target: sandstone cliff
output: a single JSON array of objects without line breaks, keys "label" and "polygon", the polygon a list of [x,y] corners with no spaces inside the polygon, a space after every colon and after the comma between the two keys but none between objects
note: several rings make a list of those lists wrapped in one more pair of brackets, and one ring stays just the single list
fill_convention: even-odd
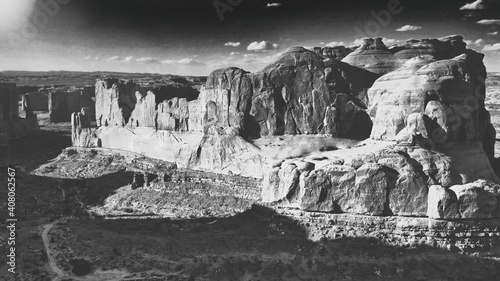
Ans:
[{"label": "sandstone cliff", "polygon": [[[499,180],[491,165],[495,133],[484,105],[486,71],[483,62],[483,55],[467,49],[462,36],[451,36],[439,39],[408,40],[405,44],[386,47],[380,38],[368,39],[354,51],[344,48],[306,50],[301,47],[292,48],[259,72],[251,73],[238,68],[226,68],[213,71],[199,90],[188,86],[143,88],[133,83],[114,80],[98,81],[96,88],[96,110],[99,129],[75,130],[75,145],[88,146],[95,144],[110,148],[130,150],[177,163],[181,167],[247,176],[264,179],[262,197],[264,201],[298,207],[306,211],[341,212],[371,215],[426,216],[442,219],[465,219],[499,217]],[[75,116],[75,129],[81,124],[82,116]],[[295,143],[290,135],[301,136],[301,143]],[[336,137],[364,140],[371,138],[362,142],[347,141]]]}]

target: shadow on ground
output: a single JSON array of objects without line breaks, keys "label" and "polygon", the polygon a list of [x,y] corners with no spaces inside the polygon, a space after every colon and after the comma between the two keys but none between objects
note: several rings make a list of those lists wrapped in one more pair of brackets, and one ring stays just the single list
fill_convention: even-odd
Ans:
[{"label": "shadow on ground", "polygon": [[[131,275],[139,276],[143,273],[158,275],[167,280],[500,280],[500,260],[477,258],[428,247],[404,248],[386,245],[374,238],[343,238],[314,242],[309,239],[312,229],[308,224],[291,217],[281,215],[266,207],[255,205],[243,212],[229,217],[178,219],[118,219],[114,220],[90,219],[86,213],[88,205],[99,205],[119,188],[131,182],[132,174],[121,170],[90,179],[61,179],[36,176],[19,171],[16,180],[19,184],[18,209],[22,227],[19,237],[19,271],[24,272],[27,280],[46,270],[43,246],[35,228],[62,216],[73,216],[70,220],[54,227],[51,233],[51,243],[58,265],[68,272],[72,270],[71,261],[84,259],[90,263],[92,269],[112,270],[117,269],[130,271]],[[0,262],[5,265],[5,257],[1,257]],[[7,180],[2,172],[1,181]],[[6,213],[2,206],[1,215]]]},{"label": "shadow on ground", "polygon": [[24,138],[17,140],[10,141],[9,154],[7,157],[0,157],[0,165],[14,165],[17,167],[29,172],[35,169],[42,164],[45,163],[59,155],[63,149],[72,145],[71,134],[67,132],[59,131],[47,131],[43,130],[33,136]]},{"label": "shadow on ground", "polygon": [[[73,258],[86,258],[94,269],[98,267],[106,269],[125,268],[132,272],[155,272],[170,280],[500,280],[500,261],[471,257],[429,247],[405,248],[384,245],[374,238],[344,238],[314,242],[308,239],[308,228],[292,218],[280,215],[271,209],[254,205],[250,210],[228,218],[211,218],[180,220],[129,220],[72,220],[57,228],[54,233],[57,246],[64,253],[64,247],[71,247]],[[61,264],[66,264],[67,258],[61,258]]]}]

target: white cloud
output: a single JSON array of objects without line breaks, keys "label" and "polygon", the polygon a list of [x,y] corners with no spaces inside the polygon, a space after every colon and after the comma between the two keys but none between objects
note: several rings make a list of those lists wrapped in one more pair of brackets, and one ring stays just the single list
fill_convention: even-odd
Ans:
[{"label": "white cloud", "polygon": [[459,9],[461,10],[472,10],[485,9],[485,5],[483,0],[478,0],[472,3],[466,4]]},{"label": "white cloud", "polygon": [[491,51],[495,52],[500,51],[500,43],[494,43],[496,44],[491,44],[485,45],[482,51]]},{"label": "white cloud", "polygon": [[194,60],[189,58],[183,58],[185,59],[175,60],[164,60],[161,62],[162,64],[181,65],[200,66],[206,66],[206,63],[198,60]]},{"label": "white cloud", "polygon": [[224,46],[237,47],[238,47],[242,44],[239,42],[228,42],[224,44]]},{"label": "white cloud", "polygon": [[483,45],[484,45],[484,40],[482,39],[478,39],[474,41],[470,40],[464,40],[465,43],[469,46],[475,46],[479,47]]},{"label": "white cloud", "polygon": [[249,44],[249,45],[247,48],[248,51],[261,51],[274,50],[279,48],[279,44],[275,44],[265,41],[258,42],[256,41]]},{"label": "white cloud", "polygon": [[231,52],[230,55],[233,56],[241,54],[238,52]]},{"label": "white cloud", "polygon": [[400,28],[395,31],[397,31],[401,32],[410,31],[415,31],[423,28],[420,26],[405,25]]},{"label": "white cloud", "polygon": [[487,35],[494,36],[500,35],[499,34],[499,32],[497,31],[493,32],[488,32]]},{"label": "white cloud", "polygon": [[123,58],[119,56],[113,56],[109,58],[108,57],[107,61],[112,62],[128,62],[132,61],[133,57],[134,56],[131,56]]},{"label": "white cloud", "polygon": [[257,61],[257,60],[259,56],[255,54],[244,54],[243,58],[244,58],[243,62],[248,63],[254,62]]},{"label": "white cloud", "polygon": [[277,3],[268,3],[266,6],[266,8],[277,8],[281,6],[283,4]]},{"label": "white cloud", "polygon": [[90,60],[91,58],[91,56],[87,56],[86,58],[85,56],[85,60]]},{"label": "white cloud", "polygon": [[158,60],[156,58],[148,57],[142,57],[144,58],[139,58],[136,60],[137,62],[148,63],[158,63]]},{"label": "white cloud", "polygon": [[401,41],[397,39],[383,38],[383,41],[385,45],[392,45],[400,43]]},{"label": "white cloud", "polygon": [[282,53],[277,53],[270,55],[263,55],[266,53],[248,53],[241,56],[231,57],[222,57],[218,60],[210,61],[207,66],[211,69],[215,69],[227,67],[238,67],[244,69],[253,71],[257,71],[262,68],[276,61],[278,57],[282,55]]},{"label": "white cloud", "polygon": [[356,39],[351,43],[350,47],[357,46],[359,46],[363,44],[364,42],[364,40],[359,38],[357,39]]},{"label": "white cloud", "polygon": [[340,42],[335,41],[331,42],[325,45],[328,47],[334,47],[341,46],[345,46],[345,43],[341,41]]},{"label": "white cloud", "polygon": [[478,24],[489,25],[500,25],[500,19],[483,19],[485,20],[481,20],[477,22]]}]

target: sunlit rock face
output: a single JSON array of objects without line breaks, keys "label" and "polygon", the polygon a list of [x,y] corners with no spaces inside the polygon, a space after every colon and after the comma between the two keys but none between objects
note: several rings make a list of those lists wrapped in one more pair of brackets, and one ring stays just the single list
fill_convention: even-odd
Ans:
[{"label": "sunlit rock face", "polygon": [[333,136],[358,137],[362,138],[368,136],[371,129],[371,121],[364,110],[365,106],[365,99],[358,96],[360,92],[364,94],[378,76],[365,70],[352,67],[339,61],[301,47],[295,47],[284,53],[273,63],[257,73],[248,73],[240,69],[231,68],[214,71],[209,77],[205,88],[200,95],[205,99],[208,118],[215,124],[240,127],[246,135],[254,137],[290,134],[329,134]]}]

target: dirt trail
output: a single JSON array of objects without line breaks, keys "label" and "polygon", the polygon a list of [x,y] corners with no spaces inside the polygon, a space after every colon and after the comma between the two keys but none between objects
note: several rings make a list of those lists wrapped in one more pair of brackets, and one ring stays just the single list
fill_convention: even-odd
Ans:
[{"label": "dirt trail", "polygon": [[58,266],[55,260],[54,255],[52,255],[50,248],[50,241],[49,232],[55,225],[59,223],[67,220],[67,218],[62,218],[50,223],[43,226],[42,238],[47,256],[49,266],[56,276],[51,280],[56,281],[60,281],[65,279],[71,277],[71,280],[78,281],[103,280],[121,280],[130,275],[130,273],[117,270],[109,271],[96,271],[92,274],[80,277],[68,274],[62,269]]},{"label": "dirt trail", "polygon": [[69,276],[60,268],[57,265],[53,255],[51,254],[50,247],[49,233],[53,226],[58,223],[64,220],[64,217],[63,219],[59,219],[49,224],[44,225],[43,227],[42,238],[47,256],[48,262],[51,269],[57,276],[52,281],[56,281],[60,280],[65,277]]}]

